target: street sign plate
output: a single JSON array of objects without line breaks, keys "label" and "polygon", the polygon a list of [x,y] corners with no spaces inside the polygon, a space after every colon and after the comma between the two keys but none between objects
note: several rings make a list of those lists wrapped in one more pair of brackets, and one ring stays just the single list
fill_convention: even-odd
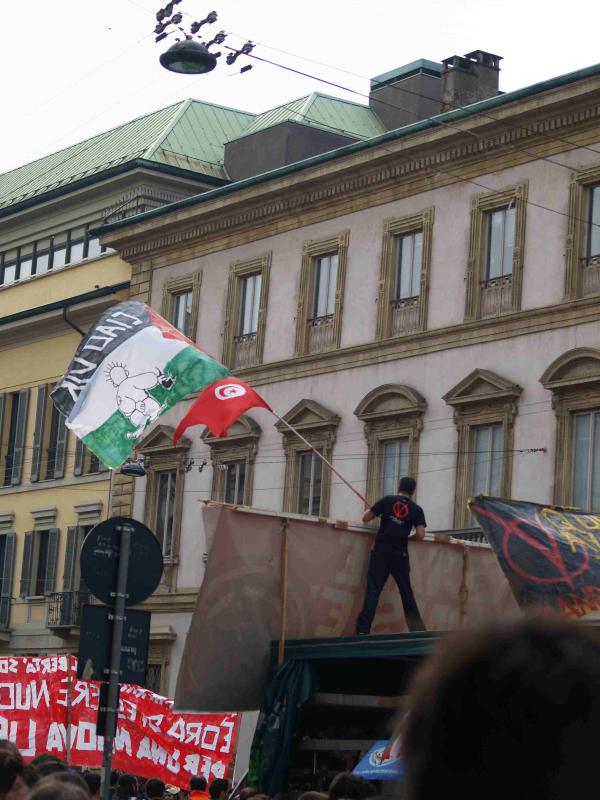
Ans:
[{"label": "street sign plate", "polygon": [[[77,677],[86,680],[108,681],[109,677],[113,622],[111,618],[114,610],[106,606],[87,604],[83,606],[78,656]],[[150,630],[151,612],[126,609],[121,647],[121,657],[119,683],[130,683],[143,686],[145,684]]]},{"label": "street sign plate", "polygon": [[85,584],[95,597],[109,605],[113,605],[116,588],[120,547],[121,527],[126,524],[130,526],[131,534],[131,543],[127,576],[126,605],[130,606],[140,603],[152,594],[160,583],[163,569],[163,558],[161,546],[149,528],[135,520],[123,517],[113,517],[95,526],[88,534],[83,543],[80,560],[82,577]]}]

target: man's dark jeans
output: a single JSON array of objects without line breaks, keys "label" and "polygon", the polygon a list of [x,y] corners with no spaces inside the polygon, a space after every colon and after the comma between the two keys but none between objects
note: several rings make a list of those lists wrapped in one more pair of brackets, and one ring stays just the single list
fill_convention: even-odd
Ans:
[{"label": "man's dark jeans", "polygon": [[376,545],[371,552],[363,608],[357,619],[356,630],[358,634],[369,634],[380,595],[389,576],[392,575],[398,587],[400,593],[407,624],[410,631],[426,630],[420,615],[410,582],[410,569],[408,551],[398,551]]}]

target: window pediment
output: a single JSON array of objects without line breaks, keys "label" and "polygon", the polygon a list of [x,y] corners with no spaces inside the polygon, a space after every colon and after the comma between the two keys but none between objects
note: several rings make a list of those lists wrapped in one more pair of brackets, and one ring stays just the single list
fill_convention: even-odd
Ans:
[{"label": "window pediment", "polygon": [[[291,425],[301,430],[337,427],[340,420],[339,416],[314,400],[303,399],[284,415],[283,419]],[[275,426],[280,433],[285,433],[290,430],[281,422],[276,422]]]},{"label": "window pediment", "polygon": [[201,439],[210,446],[217,446],[220,444],[229,445],[248,440],[258,440],[262,432],[260,426],[250,417],[243,415],[230,426],[226,437],[214,437],[206,427],[201,435]]},{"label": "window pediment", "polygon": [[509,381],[493,372],[482,369],[475,369],[447,393],[443,397],[444,401],[449,405],[460,408],[475,403],[486,403],[492,401],[513,400],[519,397],[522,392],[522,387]]},{"label": "window pediment", "polygon": [[376,388],[369,392],[360,402],[354,412],[357,417],[362,420],[378,419],[416,414],[420,414],[425,410],[427,403],[421,394],[410,387],[396,384],[388,384]]},{"label": "window pediment", "polygon": [[557,358],[546,370],[539,380],[545,388],[554,391],[558,391],[585,385],[600,383],[600,351],[592,348],[577,348],[566,353]]},{"label": "window pediment", "polygon": [[192,441],[186,437],[181,437],[176,448],[173,444],[173,439],[175,431],[172,427],[165,425],[158,425],[144,437],[140,441],[136,448],[136,452],[146,455],[151,455],[154,453],[163,453],[167,451],[171,451],[175,453],[187,450],[191,447]]}]

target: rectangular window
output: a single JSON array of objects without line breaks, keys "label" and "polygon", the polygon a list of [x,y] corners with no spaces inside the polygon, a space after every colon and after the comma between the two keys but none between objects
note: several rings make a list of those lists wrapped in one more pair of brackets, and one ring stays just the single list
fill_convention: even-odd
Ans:
[{"label": "rectangular window", "polygon": [[257,333],[258,327],[258,317],[259,313],[262,282],[262,273],[256,273],[250,275],[244,276],[240,279],[241,283],[240,315],[239,328],[239,335],[244,336]]},{"label": "rectangular window", "polygon": [[34,558],[34,580],[32,583],[33,591],[33,595],[38,596],[44,595],[47,589],[47,584],[49,565],[49,531],[38,531],[36,535]]},{"label": "rectangular window", "polygon": [[338,263],[338,252],[326,255],[315,257],[314,299],[313,306],[313,319],[317,319],[334,315],[335,309],[335,300],[337,283]]},{"label": "rectangular window", "polygon": [[402,300],[420,296],[420,285],[422,261],[423,239],[423,231],[396,237],[397,256],[395,300]]},{"label": "rectangular window", "polygon": [[501,493],[503,446],[502,423],[495,424],[478,426],[473,427],[471,440],[472,458],[473,466],[470,495],[484,494],[498,497]]},{"label": "rectangular window", "polygon": [[309,452],[303,452],[298,454],[298,493],[297,512],[303,514],[319,516],[320,512],[322,487],[322,461],[315,453]]},{"label": "rectangular window", "polygon": [[67,262],[67,236],[63,234],[52,238],[52,269],[58,269],[64,266]]},{"label": "rectangular window", "polygon": [[224,464],[226,467],[226,475],[224,499],[226,503],[240,504],[244,503],[245,478],[246,468],[246,461],[236,461]]},{"label": "rectangular window", "polygon": [[2,284],[5,285],[12,284],[17,278],[17,251],[11,251],[4,254],[3,258],[2,279]]},{"label": "rectangular window", "polygon": [[55,471],[57,463],[57,448],[61,419],[61,415],[54,405],[48,394],[47,411],[49,421],[48,432],[44,442],[45,447],[44,449],[43,460],[45,464],[45,469],[44,478],[47,480],[55,478]]},{"label": "rectangular window", "polygon": [[93,258],[99,256],[103,251],[98,238],[89,238],[87,245],[87,249],[86,258]]},{"label": "rectangular window", "polygon": [[7,486],[11,485],[13,473],[13,466],[18,435],[18,426],[20,414],[19,409],[20,403],[23,402],[19,392],[15,392],[4,395],[6,405],[4,413],[4,429],[1,433],[0,442],[5,445],[2,448],[3,464],[1,464],[0,477],[2,481],[2,485]]},{"label": "rectangular window", "polygon": [[512,274],[513,255],[515,239],[515,206],[503,209],[499,209],[488,212],[487,240],[486,279],[490,280]]},{"label": "rectangular window", "polygon": [[160,471],[156,475],[156,485],[154,517],[154,533],[161,544],[164,558],[169,558],[172,554],[173,524],[174,519],[176,476],[176,470]]},{"label": "rectangular window", "polygon": [[398,490],[398,485],[401,478],[409,473],[409,437],[399,438],[382,442],[382,450],[381,495],[388,495],[396,494]]},{"label": "rectangular window", "polygon": [[70,248],[69,263],[77,263],[83,260],[84,248],[84,239],[74,241],[72,240],[70,244]]},{"label": "rectangular window", "polygon": [[177,293],[173,299],[173,315],[172,324],[182,333],[189,338],[194,338],[191,328],[192,314],[192,291]]},{"label": "rectangular window", "polygon": [[30,247],[21,249],[19,264],[19,280],[23,280],[31,277],[33,268],[33,253]]},{"label": "rectangular window", "polygon": [[592,411],[584,413],[574,414],[573,439],[573,503],[576,507],[595,512],[600,511],[600,411]]},{"label": "rectangular window", "polygon": [[591,187],[590,186],[589,193],[588,232],[587,253],[587,258],[592,258],[600,255],[600,185]]},{"label": "rectangular window", "polygon": [[37,243],[35,263],[35,274],[37,275],[42,274],[48,271],[50,260],[50,243],[48,239]]}]

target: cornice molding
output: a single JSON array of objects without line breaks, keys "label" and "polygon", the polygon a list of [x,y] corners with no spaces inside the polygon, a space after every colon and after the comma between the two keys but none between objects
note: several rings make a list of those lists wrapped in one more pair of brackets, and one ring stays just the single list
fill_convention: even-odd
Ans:
[{"label": "cornice molding", "polygon": [[[134,263],[150,256],[154,259],[161,251],[170,252],[169,261],[173,261],[173,251],[196,243],[200,245],[198,252],[212,252],[224,246],[230,247],[232,232],[236,233],[236,243],[244,228],[254,234],[245,241],[264,237],[263,222],[272,229],[274,221],[290,216],[290,227],[298,228],[298,213],[305,214],[302,225],[318,220],[321,207],[325,204],[330,217],[411,194],[456,180],[456,176],[436,174],[436,170],[450,165],[466,170],[474,167],[474,175],[493,170],[495,161],[510,158],[503,168],[571,148],[555,140],[567,128],[574,147],[579,143],[572,138],[598,126],[600,104],[585,96],[569,103],[579,102],[580,107],[558,110],[542,119],[522,120],[503,130],[504,120],[486,123],[487,132],[472,136],[455,125],[449,134],[447,128],[430,129],[409,139],[402,139],[356,154],[258,185],[184,209],[175,210],[172,214],[109,233],[102,237],[102,241],[116,247],[124,259]],[[382,196],[382,190],[389,190],[389,196]]]}]

